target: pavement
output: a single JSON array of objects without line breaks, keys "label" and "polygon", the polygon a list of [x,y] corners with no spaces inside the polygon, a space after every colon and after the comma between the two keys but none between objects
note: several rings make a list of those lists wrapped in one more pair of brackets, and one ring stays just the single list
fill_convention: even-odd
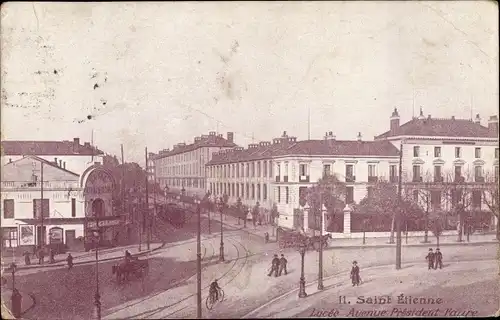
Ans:
[{"label": "pavement", "polygon": [[[1,293],[2,307],[2,317],[4,311],[7,315],[9,319],[15,319],[10,310],[12,309],[11,299],[12,293],[12,289],[7,287],[2,287]],[[36,300],[33,295],[20,290],[19,291],[22,297],[21,304],[22,316],[28,312],[36,306]]]},{"label": "pavement", "polygon": [[[138,256],[150,253],[158,250],[164,247],[165,243],[150,243],[150,250],[146,250],[146,244],[142,244],[142,249],[140,252],[137,244],[133,245],[103,249],[99,249],[99,261],[109,261],[121,258],[123,258],[125,250],[127,250],[134,256]],[[45,263],[40,265],[37,259],[31,259],[32,265],[24,265],[24,259],[16,259],[17,265],[17,270],[22,270],[55,267],[67,266],[66,257],[68,256],[60,254],[55,257],[56,262],[51,264],[48,263],[48,259],[45,259]],[[78,252],[72,253],[74,264],[75,265],[85,264],[91,262],[95,262],[95,249],[88,252]],[[2,267],[4,268],[8,267],[14,260],[5,258],[2,258]]]},{"label": "pavement", "polygon": [[[389,243],[388,237],[380,237],[376,238],[365,238],[365,245],[362,238],[330,239],[328,248],[356,248],[379,247],[396,247],[395,243]],[[439,237],[439,246],[472,245],[478,245],[496,243],[500,243],[496,238],[496,234],[492,233],[490,234],[474,234],[469,236],[469,241],[467,241],[467,237],[463,237],[462,243],[457,241],[457,235],[443,236]],[[243,228],[243,221],[238,225],[238,219],[232,216],[224,216],[222,220],[224,225],[228,227],[240,230],[256,236],[264,238],[266,231],[270,236],[270,242],[276,241],[276,237],[271,234],[276,234],[271,225],[263,225],[254,227],[251,221],[247,221],[247,227]],[[424,242],[423,236],[417,237],[408,237],[402,236],[402,246],[413,247],[433,247],[437,246],[437,240],[429,231],[428,241]],[[211,219],[220,222],[220,215],[215,213],[211,213]]]},{"label": "pavement", "polygon": [[[347,272],[331,276],[324,279],[324,290],[317,290],[317,280],[307,284],[305,290],[308,296],[304,298],[298,298],[298,288],[275,298],[243,316],[243,318],[290,318],[298,315],[302,317],[311,316],[310,312],[314,310],[325,310],[330,311],[336,306],[337,317],[344,317],[352,307],[362,307],[359,305],[345,306],[344,311],[337,295],[341,291],[343,296],[347,296],[348,303],[356,302],[357,293],[365,297],[382,296],[390,296],[395,300],[402,291],[407,296],[422,289],[431,287],[440,286],[434,294],[443,299],[445,304],[461,304],[463,301],[445,301],[450,299],[444,295],[445,287],[452,288],[462,286],[467,286],[484,281],[485,274],[495,274],[498,268],[496,260],[478,262],[472,261],[455,262],[442,270],[427,270],[426,263],[415,263],[403,265],[401,270],[396,270],[391,266],[384,266],[361,269],[362,282],[360,287],[353,288]],[[475,310],[489,316],[493,315],[483,306]],[[372,309],[382,309],[387,306],[380,306],[374,305]],[[457,280],[458,274],[467,275]],[[319,305],[328,307],[320,309]],[[449,281],[453,274],[453,282]],[[445,308],[440,306],[443,313]],[[396,305],[396,307],[407,307]]]}]

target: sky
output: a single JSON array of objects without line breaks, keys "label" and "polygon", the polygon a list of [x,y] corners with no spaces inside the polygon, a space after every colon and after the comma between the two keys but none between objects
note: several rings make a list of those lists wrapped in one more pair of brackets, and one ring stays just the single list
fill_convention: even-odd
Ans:
[{"label": "sky", "polygon": [[215,130],[220,133],[235,132],[235,143],[245,147],[252,142],[269,141],[285,132],[300,139],[322,139],[326,131],[331,131],[340,139],[355,139],[359,131],[366,141],[389,129],[389,116],[396,106],[404,124],[422,107],[425,115],[442,118],[466,118],[479,113],[485,126],[490,115],[498,114],[498,7],[494,1],[398,2],[202,2],[52,3],[8,2],[1,6],[1,133],[4,140],[71,140],[75,137],[91,142],[92,131],[94,144],[107,153],[119,156],[121,143],[124,147],[125,160],[144,164],[144,148],[156,152],[180,142],[191,143],[195,137]]}]

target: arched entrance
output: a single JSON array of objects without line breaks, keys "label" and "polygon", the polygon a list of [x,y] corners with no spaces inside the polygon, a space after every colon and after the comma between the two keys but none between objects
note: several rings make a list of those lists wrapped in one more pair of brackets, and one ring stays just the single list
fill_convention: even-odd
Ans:
[{"label": "arched entrance", "polygon": [[113,209],[113,192],[115,183],[112,174],[101,165],[97,164],[88,168],[83,174],[80,182],[83,189],[83,194],[85,205],[85,247],[87,249],[97,246],[97,241],[93,235],[93,231],[98,229],[100,233],[99,241],[98,242],[100,246],[112,246],[115,234],[120,228],[121,222],[120,216],[115,216]]}]

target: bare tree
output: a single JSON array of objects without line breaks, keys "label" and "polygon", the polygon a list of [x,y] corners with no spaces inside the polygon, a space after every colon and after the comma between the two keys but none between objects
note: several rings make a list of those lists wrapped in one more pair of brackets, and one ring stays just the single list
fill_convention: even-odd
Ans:
[{"label": "bare tree", "polygon": [[487,172],[485,176],[485,184],[483,190],[482,188],[483,201],[496,219],[496,239],[500,241],[500,220],[499,195],[498,176],[499,178],[498,165],[493,172]]},{"label": "bare tree", "polygon": [[438,249],[439,247],[439,241],[441,234],[442,236],[444,222],[443,221],[443,217],[438,215],[434,215],[431,219],[431,229],[433,234],[436,238],[437,244]]},{"label": "bare tree", "polygon": [[315,217],[321,213],[322,207],[324,205],[329,215],[334,215],[336,209],[343,209],[346,198],[346,184],[338,179],[339,178],[335,175],[326,175],[322,178],[318,180],[318,182],[307,190],[307,202],[310,208],[310,214],[313,214]]},{"label": "bare tree", "polygon": [[447,198],[447,203],[451,205],[449,208],[452,214],[454,214],[458,219],[458,236],[457,241],[462,242],[463,238],[465,217],[472,206],[472,199],[473,201],[472,193],[477,187],[477,183],[474,182],[474,177],[470,171],[464,171],[461,176],[456,175],[455,172],[447,172],[444,177],[443,189],[443,193]]},{"label": "bare tree", "polygon": [[429,242],[428,238],[430,219],[430,214],[432,210],[432,206],[431,199],[432,191],[436,186],[436,182],[429,170],[422,176],[422,184],[416,185],[406,193],[408,198],[422,209],[425,220],[424,239],[424,243]]}]

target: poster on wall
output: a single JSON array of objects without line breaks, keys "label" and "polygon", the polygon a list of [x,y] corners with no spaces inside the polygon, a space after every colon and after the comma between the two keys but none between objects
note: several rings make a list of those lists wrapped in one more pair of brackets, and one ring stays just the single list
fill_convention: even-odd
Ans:
[{"label": "poster on wall", "polygon": [[34,225],[21,225],[20,228],[20,245],[35,245],[34,229]]},{"label": "poster on wall", "polygon": [[50,243],[53,244],[59,244],[63,243],[63,230],[62,228],[54,227],[55,228],[51,228],[49,232],[50,239]]}]

